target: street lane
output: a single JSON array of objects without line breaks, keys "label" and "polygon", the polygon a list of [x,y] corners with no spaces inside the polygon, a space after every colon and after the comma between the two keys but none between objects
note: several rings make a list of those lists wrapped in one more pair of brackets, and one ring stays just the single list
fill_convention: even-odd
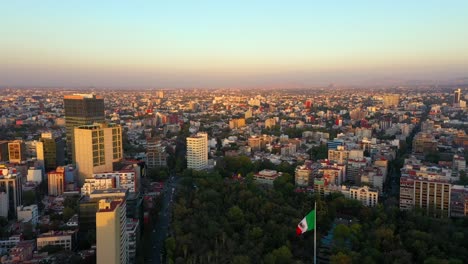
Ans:
[{"label": "street lane", "polygon": [[147,263],[151,263],[156,264],[166,263],[163,255],[164,243],[167,236],[171,218],[171,208],[176,186],[177,184],[175,176],[171,176],[171,178],[165,182],[165,186],[163,190],[164,194],[163,203],[161,209],[159,213],[158,221],[154,224],[151,236],[151,246],[152,250],[151,259],[147,259]]}]

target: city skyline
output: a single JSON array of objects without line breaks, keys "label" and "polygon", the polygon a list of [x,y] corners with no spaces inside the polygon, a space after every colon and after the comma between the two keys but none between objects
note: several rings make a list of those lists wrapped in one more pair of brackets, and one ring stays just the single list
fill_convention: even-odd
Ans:
[{"label": "city skyline", "polygon": [[333,84],[345,85],[394,84],[411,80],[434,81],[451,81],[468,77],[466,73],[468,57],[468,34],[463,28],[468,22],[463,10],[467,10],[468,4],[462,1],[397,2],[385,3],[371,1],[320,3],[297,1],[288,4],[268,1],[224,3],[210,1],[192,2],[167,2],[113,3],[82,1],[78,3],[44,1],[36,3],[16,2],[1,3],[3,22],[0,29],[4,37],[0,54],[0,86],[137,87],[200,88],[245,87],[303,87]]}]

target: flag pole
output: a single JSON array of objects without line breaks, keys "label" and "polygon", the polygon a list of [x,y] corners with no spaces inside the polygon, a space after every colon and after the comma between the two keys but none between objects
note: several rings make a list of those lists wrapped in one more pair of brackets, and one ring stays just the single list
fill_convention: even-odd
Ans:
[{"label": "flag pole", "polygon": [[316,202],[315,200],[314,207],[315,212],[314,231],[314,264],[317,264],[317,253],[316,248],[317,250],[316,235],[316,229],[317,217],[317,213]]}]

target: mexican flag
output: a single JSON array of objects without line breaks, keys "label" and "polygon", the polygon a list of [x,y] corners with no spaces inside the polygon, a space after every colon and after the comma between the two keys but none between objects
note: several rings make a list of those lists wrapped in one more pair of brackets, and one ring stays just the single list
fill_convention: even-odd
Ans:
[{"label": "mexican flag", "polygon": [[298,236],[306,232],[314,229],[316,218],[316,210],[312,210],[309,214],[306,215],[298,225],[296,229],[296,233]]}]

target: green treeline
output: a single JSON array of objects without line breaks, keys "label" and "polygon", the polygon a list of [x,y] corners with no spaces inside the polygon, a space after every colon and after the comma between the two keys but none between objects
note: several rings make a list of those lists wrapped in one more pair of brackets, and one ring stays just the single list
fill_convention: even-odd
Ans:
[{"label": "green treeline", "polygon": [[[288,173],[276,180],[272,189],[256,185],[251,174],[241,180],[225,179],[217,172],[198,172],[186,171],[183,176],[174,206],[170,235],[166,242],[166,250],[169,263],[310,263],[313,255],[313,231],[296,238],[295,230],[298,223],[313,207],[315,198],[312,194],[296,193],[291,186],[294,180]],[[456,220],[430,218],[417,211],[411,212],[402,212],[391,204],[372,208],[363,207],[358,201],[347,199],[340,194],[335,194],[323,199],[317,199],[318,215],[318,239],[326,236],[334,225],[332,245],[325,257],[332,263],[461,263],[468,258],[468,222],[465,218]],[[334,221],[340,218],[353,219],[349,224],[338,224]]]}]

